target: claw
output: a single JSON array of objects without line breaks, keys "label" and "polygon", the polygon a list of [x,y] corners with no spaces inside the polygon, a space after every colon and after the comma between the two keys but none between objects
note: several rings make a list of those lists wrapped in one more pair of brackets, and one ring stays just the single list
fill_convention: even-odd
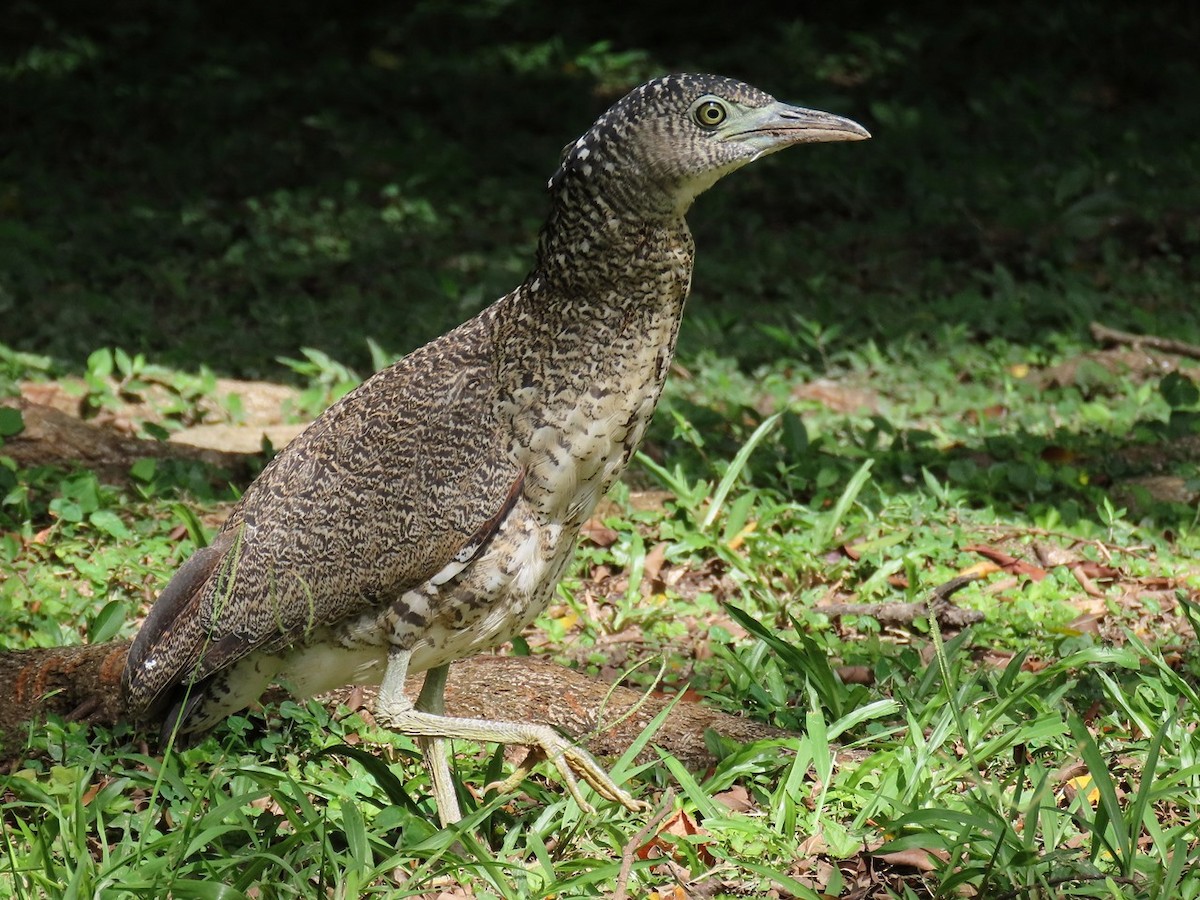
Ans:
[{"label": "claw", "polygon": [[615,782],[587,751],[573,744],[549,727],[531,723],[461,718],[443,715],[442,695],[446,667],[431,670],[416,706],[403,694],[404,677],[407,671],[408,651],[394,650],[377,699],[375,715],[377,722],[396,731],[417,737],[424,750],[443,826],[461,819],[446,758],[446,739],[462,739],[528,746],[531,752],[510,776],[496,785],[489,785],[484,790],[496,789],[507,792],[516,789],[534,764],[546,758],[553,762],[565,787],[584,812],[595,812],[584,798],[579,785],[580,778],[606,800],[618,803],[633,812],[648,811],[649,805],[636,800]]}]

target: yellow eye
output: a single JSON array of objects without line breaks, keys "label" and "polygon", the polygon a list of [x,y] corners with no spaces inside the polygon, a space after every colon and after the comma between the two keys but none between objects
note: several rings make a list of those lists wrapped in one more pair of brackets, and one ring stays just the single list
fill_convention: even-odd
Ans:
[{"label": "yellow eye", "polygon": [[725,121],[727,114],[726,106],[715,100],[706,100],[698,105],[693,112],[693,118],[698,125],[704,128],[715,128]]}]

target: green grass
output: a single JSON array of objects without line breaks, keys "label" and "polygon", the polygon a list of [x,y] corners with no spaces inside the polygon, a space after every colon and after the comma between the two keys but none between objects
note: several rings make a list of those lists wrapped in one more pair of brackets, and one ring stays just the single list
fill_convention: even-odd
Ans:
[{"label": "green grass", "polygon": [[[216,376],[263,377],[300,386],[294,415],[313,415],[371,370],[458,322],[518,282],[529,260],[556,151],[619,91],[653,71],[702,68],[746,77],[781,96],[862,119],[876,137],[865,145],[804,148],[754,166],[703,197],[691,217],[700,253],[676,370],[644,450],[604,516],[614,541],[584,544],[555,604],[519,643],[591,671],[632,671],[629,683],[695,687],[710,705],[796,731],[796,738],[720,749],[714,769],[691,773],[666,754],[650,765],[614,762],[643,799],[702,828],[684,836],[607,805],[587,816],[542,771],[512,796],[479,795],[505,769],[495,749],[460,745],[456,763],[468,818],[441,832],[413,742],[311,702],[234,718],[197,747],[149,757],[126,729],[92,734],[55,722],[0,784],[0,897],[436,897],[443,889],[501,898],[672,895],[677,881],[699,896],[849,896],[866,877],[872,897],[1200,897],[1200,713],[1195,598],[1200,593],[1196,365],[1181,357],[1115,363],[1095,355],[1088,322],[1199,342],[1200,114],[1190,96],[1199,28],[1191,8],[905,12],[857,1],[807,22],[748,5],[774,25],[713,41],[710,9],[663,35],[661,9],[550,13],[543,4],[417,4],[407,11],[350,11],[307,0],[281,18],[211,3],[69,15],[41,2],[19,6],[0,45],[7,129],[0,159],[0,392],[17,394],[21,379],[75,383],[85,415],[104,416],[150,394],[160,411],[139,433],[154,438],[213,416],[237,422],[237,403],[216,395]],[[0,648],[45,646],[131,634],[138,616],[243,485],[196,464],[137,461],[125,488],[86,472],[12,465],[0,444]],[[953,598],[985,619],[961,634],[941,634],[929,616],[903,627],[816,610],[829,602],[915,602],[966,570],[982,575]],[[673,860],[626,858],[657,833]],[[1021,562],[982,569],[981,545]],[[843,682],[844,666],[868,666],[872,684]],[[0,411],[0,440],[23,423]]]}]

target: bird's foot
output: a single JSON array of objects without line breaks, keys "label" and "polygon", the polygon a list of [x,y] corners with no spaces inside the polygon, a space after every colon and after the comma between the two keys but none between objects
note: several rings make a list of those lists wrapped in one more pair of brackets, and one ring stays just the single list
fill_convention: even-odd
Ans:
[{"label": "bird's foot", "polygon": [[508,777],[485,785],[484,792],[508,793],[515,791],[538,763],[548,759],[554,763],[566,788],[583,811],[591,813],[595,810],[584,798],[578,784],[580,778],[606,800],[617,803],[634,812],[644,812],[650,809],[649,805],[632,797],[627,791],[617,785],[605,769],[585,750],[569,742],[550,729],[546,729],[552,737],[548,741],[529,745],[529,752]]},{"label": "bird's foot", "polygon": [[513,771],[508,777],[490,782],[484,785],[482,789],[485,794],[493,792],[500,794],[510,793],[518,789],[521,784],[537,764],[546,759],[544,752],[538,747],[529,747],[524,757],[515,767]]},{"label": "bird's foot", "polygon": [[465,718],[444,715],[443,697],[447,666],[431,669],[415,706],[403,693],[404,679],[407,669],[409,652],[396,647],[389,657],[389,664],[376,702],[375,719],[381,726],[418,738],[424,751],[441,820],[444,826],[458,821],[461,817],[449,770],[447,740],[462,739],[530,747],[531,754],[501,786],[505,790],[513,790],[523,780],[533,762],[542,757],[553,762],[566,788],[582,809],[592,811],[591,805],[584,799],[579,783],[580,778],[605,799],[618,803],[632,811],[647,811],[649,806],[635,799],[615,782],[587,751],[573,744],[548,726],[533,723]]},{"label": "bird's foot", "polygon": [[[379,723],[398,732],[424,738],[461,739],[529,746],[537,756],[521,764],[516,772],[500,784],[505,790],[512,790],[528,773],[529,766],[539,758],[549,759],[554,765],[565,787],[583,810],[591,811],[592,807],[584,798],[578,782],[582,780],[604,799],[618,803],[632,811],[646,811],[648,807],[619,786],[586,750],[573,744],[548,726],[531,723],[470,719],[433,714],[409,708],[382,710],[377,707],[376,718]],[[456,804],[451,804],[452,794],[449,785],[436,785],[436,794],[444,824],[458,820]],[[436,766],[444,756],[437,754],[427,761]]]}]

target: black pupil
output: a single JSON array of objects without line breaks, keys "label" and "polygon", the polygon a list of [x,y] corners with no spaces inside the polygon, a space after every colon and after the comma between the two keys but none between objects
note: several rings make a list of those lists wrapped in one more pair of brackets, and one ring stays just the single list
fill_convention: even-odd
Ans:
[{"label": "black pupil", "polygon": [[705,105],[702,110],[702,115],[708,122],[716,122],[720,120],[721,114],[720,108],[715,104],[710,103]]}]

